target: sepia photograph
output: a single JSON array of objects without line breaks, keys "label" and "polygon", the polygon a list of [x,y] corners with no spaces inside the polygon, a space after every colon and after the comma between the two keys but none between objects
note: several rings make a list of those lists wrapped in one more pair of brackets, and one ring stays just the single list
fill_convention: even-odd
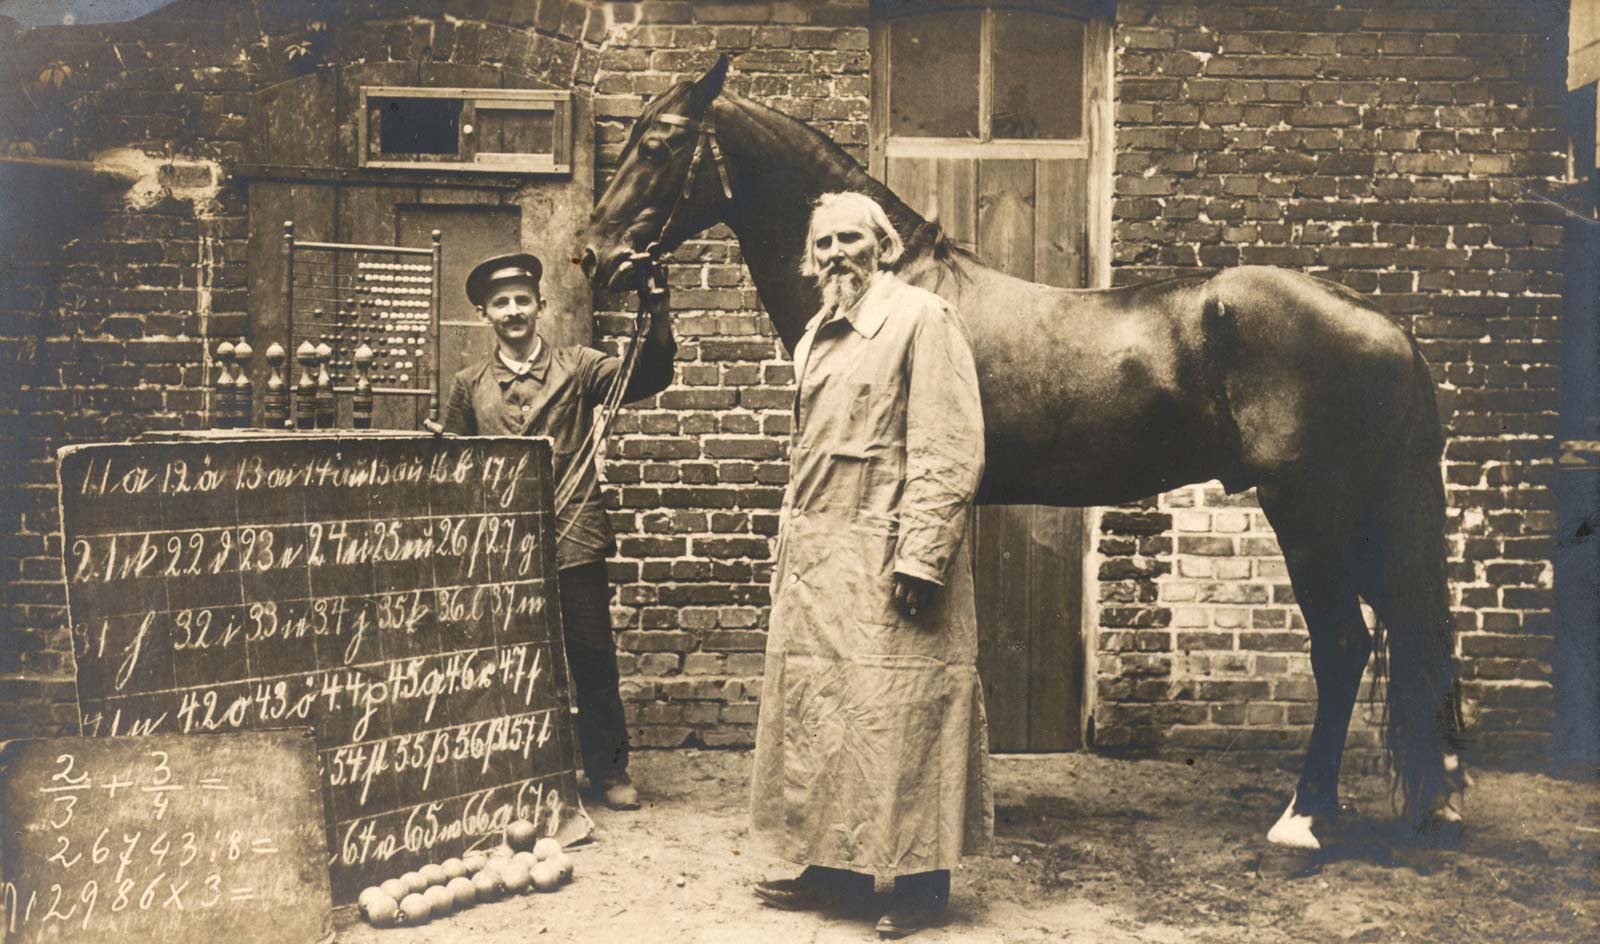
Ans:
[{"label": "sepia photograph", "polygon": [[0,0],[0,942],[7,944],[519,944],[523,942],[1120,944],[1585,942],[1600,931],[1600,0]]}]

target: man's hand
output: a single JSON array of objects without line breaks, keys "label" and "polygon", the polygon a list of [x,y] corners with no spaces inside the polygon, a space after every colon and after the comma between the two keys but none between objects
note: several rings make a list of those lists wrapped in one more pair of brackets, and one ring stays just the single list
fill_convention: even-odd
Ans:
[{"label": "man's hand", "polygon": [[940,586],[929,581],[896,572],[893,576],[893,599],[897,608],[903,615],[914,617],[931,605]]},{"label": "man's hand", "polygon": [[437,436],[444,434],[444,428],[442,424],[431,419],[423,419],[423,427]]}]

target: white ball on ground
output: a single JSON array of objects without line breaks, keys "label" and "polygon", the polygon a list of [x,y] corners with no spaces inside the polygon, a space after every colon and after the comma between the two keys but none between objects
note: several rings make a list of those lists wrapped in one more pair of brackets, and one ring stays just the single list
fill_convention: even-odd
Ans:
[{"label": "white ball on ground", "polygon": [[471,879],[464,876],[459,876],[451,879],[445,887],[452,897],[455,909],[459,910],[475,903],[477,899],[477,890]]},{"label": "white ball on ground", "polygon": [[560,842],[552,837],[546,837],[538,840],[533,847],[533,854],[541,861],[547,860],[560,853],[562,849]]},{"label": "white ball on ground", "polygon": [[532,874],[532,880],[535,888],[541,892],[550,892],[556,890],[561,883],[560,869],[552,860],[546,860],[538,863],[534,868]]},{"label": "white ball on ground", "polygon": [[391,897],[380,892],[379,896],[375,897],[362,905],[362,913],[368,923],[375,927],[384,928],[393,926],[399,922],[400,908],[398,903]]},{"label": "white ball on ground", "polygon": [[497,867],[503,880],[508,894],[520,894],[528,892],[532,882],[531,871],[524,865],[514,860],[502,860]]},{"label": "white ball on ground", "polygon": [[408,925],[417,925],[426,923],[432,918],[432,907],[421,893],[413,893],[407,895],[400,903],[401,923]]},{"label": "white ball on ground", "polygon": [[453,894],[449,892],[444,885],[432,885],[423,894],[424,899],[428,902],[433,919],[443,917],[451,913],[455,907],[455,900]]},{"label": "white ball on ground", "polygon": [[573,857],[565,852],[561,852],[549,860],[557,867],[561,882],[565,883],[571,880],[574,874],[574,862]]}]

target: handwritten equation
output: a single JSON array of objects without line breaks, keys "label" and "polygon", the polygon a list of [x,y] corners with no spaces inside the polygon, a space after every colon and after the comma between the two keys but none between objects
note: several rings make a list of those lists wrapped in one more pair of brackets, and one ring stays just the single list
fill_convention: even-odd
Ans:
[{"label": "handwritten equation", "polygon": [[[576,788],[555,581],[548,445],[542,441],[493,437],[458,439],[397,435],[344,440],[328,437],[139,443],[63,451],[63,547],[84,735],[96,736],[205,735],[294,725],[315,729],[330,849],[354,822],[378,828],[433,802],[453,810],[467,796],[517,783],[553,796]],[[348,863],[335,856],[334,893],[342,901],[359,891],[366,859]],[[470,831],[443,831],[464,849]],[[422,854],[398,841],[395,856]]]},{"label": "handwritten equation", "polygon": [[[255,906],[302,905],[305,891],[295,880],[299,860],[326,846],[319,823],[297,824],[286,817],[297,811],[318,815],[313,745],[294,732],[238,736],[249,740],[224,747],[225,740],[157,738],[18,742],[7,753],[0,808],[12,830],[5,851],[5,880],[0,886],[6,940],[74,940],[125,935],[138,929],[216,928],[237,920],[240,910],[255,911]],[[277,787],[262,785],[257,768],[271,763]],[[326,879],[309,893],[327,900]],[[283,789],[282,804],[262,804]],[[273,753],[294,755],[286,762],[274,762]],[[296,764],[300,773],[300,795],[294,794]]]}]

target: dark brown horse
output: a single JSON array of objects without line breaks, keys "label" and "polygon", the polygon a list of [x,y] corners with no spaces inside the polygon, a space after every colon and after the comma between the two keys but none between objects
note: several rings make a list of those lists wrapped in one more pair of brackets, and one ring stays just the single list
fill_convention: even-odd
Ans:
[{"label": "dark brown horse", "polygon": [[1364,598],[1378,615],[1379,671],[1387,670],[1388,746],[1406,819],[1420,827],[1459,824],[1459,700],[1445,567],[1444,496],[1439,467],[1443,441],[1430,374],[1413,340],[1390,319],[1341,286],[1288,270],[1244,268],[1117,289],[1073,291],[1018,280],[985,267],[868,174],[830,139],[796,120],[724,89],[726,57],[697,82],[680,84],[652,101],[635,126],[616,176],[593,213],[581,262],[597,288],[624,285],[631,251],[667,251],[720,221],[732,227],[768,315],[791,351],[819,302],[815,286],[799,272],[812,202],[825,191],[861,191],[880,202],[907,245],[897,274],[950,300],[971,328],[982,393],[989,460],[979,501],[1074,506],[1116,504],[1189,483],[1218,479],[1232,492],[1254,487],[1283,550],[1295,594],[1309,631],[1319,703],[1303,773],[1290,805],[1269,835],[1273,841],[1316,849],[1321,823],[1336,813],[1340,762],[1361,676],[1375,645],[1359,606]]}]

